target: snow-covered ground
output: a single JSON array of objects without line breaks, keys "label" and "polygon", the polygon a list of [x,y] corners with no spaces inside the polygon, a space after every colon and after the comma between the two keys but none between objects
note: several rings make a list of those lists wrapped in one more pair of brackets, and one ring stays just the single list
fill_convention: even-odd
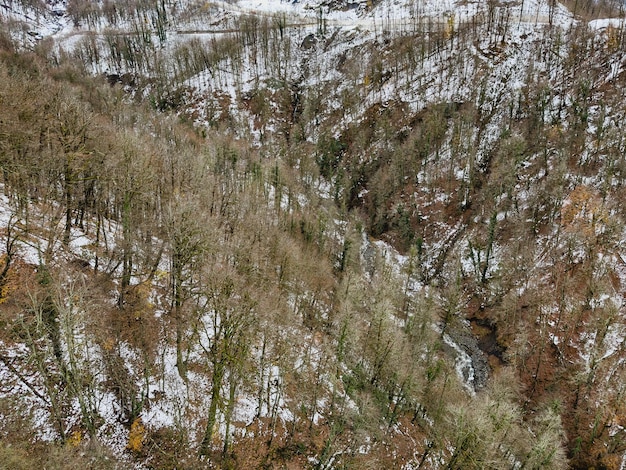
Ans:
[{"label": "snow-covered ground", "polygon": [[[482,112],[490,117],[478,147],[477,163],[481,163],[499,136],[508,111],[497,106],[507,97],[521,95],[529,78],[527,63],[534,61],[534,73],[552,81],[562,72],[547,61],[537,59],[538,42],[549,27],[568,31],[577,20],[560,4],[553,10],[542,0],[500,2],[499,14],[511,19],[505,32],[500,27],[472,42],[462,55],[454,41],[459,29],[475,21],[486,22],[488,13],[485,2],[458,0],[405,2],[397,0],[384,0],[371,9],[366,2],[348,4],[342,9],[331,10],[314,2],[286,2],[278,0],[241,0],[237,2],[212,2],[208,13],[198,16],[172,17],[167,26],[167,38],[162,40],[151,26],[147,34],[155,56],[168,58],[193,38],[208,50],[239,32],[231,28],[245,15],[261,20],[284,21],[285,37],[275,51],[264,50],[254,42],[242,46],[237,54],[223,56],[213,66],[183,79],[182,84],[195,97],[188,110],[195,113],[196,125],[207,125],[209,109],[223,102],[239,128],[250,134],[257,145],[262,145],[265,134],[275,133],[279,123],[271,108],[264,128],[241,104],[243,97],[250,97],[260,90],[272,90],[277,80],[311,90],[328,90],[327,100],[318,118],[340,115],[335,124],[336,135],[361,120],[368,107],[393,101],[406,104],[407,113],[416,113],[436,103],[486,102]],[[205,375],[190,371],[187,382],[181,378],[176,363],[176,348],[164,341],[158,346],[160,374],[137,378],[136,386],[146,391],[149,403],[142,416],[145,425],[153,428],[187,426],[191,415],[197,421],[188,428],[200,430],[198,418],[207,409],[210,386]],[[28,27],[14,30],[28,48],[44,38],[52,38],[58,47],[70,52],[81,49],[91,37],[104,48],[103,34],[124,35],[133,30],[132,20],[111,25],[104,20],[95,25],[72,24],[61,2],[49,10],[37,11],[20,7],[18,1],[0,11],[3,20],[25,23]],[[282,387],[287,367],[268,362],[256,380],[267,384],[266,398],[260,399],[244,388],[239,391],[232,418],[240,424],[229,432],[242,436],[256,417],[276,416],[287,423],[295,417]],[[424,56],[412,67],[400,65],[394,70],[383,70],[390,77],[374,86],[370,82],[375,52],[385,56],[385,40],[425,26],[444,32],[445,44]],[[438,256],[448,250],[458,260],[462,274],[479,274],[479,266],[466,249],[474,234],[465,232],[469,225],[459,220],[454,226],[435,221],[430,229],[441,235],[424,242],[423,271],[428,275],[435,271]],[[61,241],[26,233],[18,242],[18,254],[25,263],[39,265],[43,252],[63,252],[65,256],[93,260],[93,236],[73,227],[67,250],[56,250]],[[599,363],[620,351],[626,330],[617,320],[602,335],[592,328],[581,337],[581,359],[588,372]],[[128,437],[126,428],[119,424],[114,395],[106,391],[104,375],[95,374],[96,413],[105,420],[101,438],[121,455]],[[45,440],[55,437],[49,414],[41,411],[41,398],[8,367],[0,362],[0,379],[23,396]],[[418,211],[428,212],[436,204],[444,205],[454,197],[442,188],[431,189],[427,174],[417,174],[414,202]],[[376,251],[396,277],[406,276],[410,260],[383,241],[371,242],[364,233],[362,249]],[[470,394],[474,392],[474,371],[471,357],[447,334],[442,339],[456,353],[455,367]],[[295,372],[316,368],[316,339],[310,336],[292,355]],[[590,308],[625,310],[621,292],[609,292],[590,299]],[[189,355],[199,363],[211,340],[211,321],[216,312],[209,312],[199,320],[205,335]],[[102,350],[77,333],[87,366],[102,370]],[[94,73],[123,73],[131,70],[115,65],[110,55],[105,54],[93,66]],[[496,276],[507,253],[495,243],[488,262],[487,277]],[[622,285],[626,285],[626,263],[611,254],[602,261],[614,267]],[[623,20],[603,19],[590,21],[590,28],[604,32],[610,27],[623,29]],[[2,195],[0,199],[0,226],[6,227],[13,213],[9,199]],[[138,360],[131,346],[120,344],[126,369],[133,370]],[[546,174],[538,174],[530,182],[516,181],[520,206],[526,205],[527,192],[522,187],[541,180]],[[354,113],[344,112],[342,97],[354,91],[359,102]],[[313,406],[311,421],[322,422],[327,403],[321,397]],[[467,164],[450,169],[456,181],[468,183],[470,170]],[[24,344],[0,346],[9,359],[26,353]],[[427,288],[414,276],[408,275],[407,292],[413,295]],[[331,199],[332,184],[320,178],[317,185],[321,197]],[[619,76],[624,70],[623,60],[616,59],[607,82]],[[113,249],[120,227],[110,221],[107,234]],[[556,44],[547,55],[566,55],[567,44]],[[336,241],[341,244],[344,221],[335,220]],[[451,149],[445,147],[437,157],[446,164],[451,158]],[[278,198],[275,187],[266,186],[270,206]],[[557,347],[561,340],[558,330],[547,335]],[[224,413],[218,415],[219,433],[225,434]],[[283,210],[290,208],[283,193],[278,204]],[[80,407],[75,402],[73,424],[79,421]],[[496,222],[503,223],[509,214],[498,211]],[[473,222],[477,227],[488,222],[477,216]],[[331,379],[323,376],[324,388],[331,389]],[[344,62],[352,60],[353,70],[343,70]],[[305,196],[296,195],[301,206],[308,204]],[[39,394],[45,395],[40,385],[32,385]],[[428,36],[435,32],[425,28],[421,33]],[[541,255],[537,255],[537,265],[543,267]],[[309,138],[314,143],[316,135],[313,129]],[[174,77],[177,71],[173,67],[167,71]],[[574,254],[583,260],[584,250]],[[161,318],[167,314],[163,311],[155,312]],[[167,261],[159,267],[168,270]],[[192,7],[191,1],[181,5]]]}]

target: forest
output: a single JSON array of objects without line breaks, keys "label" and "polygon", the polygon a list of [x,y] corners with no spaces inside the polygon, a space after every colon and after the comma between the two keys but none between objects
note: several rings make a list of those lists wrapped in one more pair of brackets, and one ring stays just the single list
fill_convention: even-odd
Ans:
[{"label": "forest", "polygon": [[0,7],[0,469],[512,469],[626,469],[626,189],[626,11],[619,0],[551,0],[306,0],[292,3],[279,0],[7,0]]}]

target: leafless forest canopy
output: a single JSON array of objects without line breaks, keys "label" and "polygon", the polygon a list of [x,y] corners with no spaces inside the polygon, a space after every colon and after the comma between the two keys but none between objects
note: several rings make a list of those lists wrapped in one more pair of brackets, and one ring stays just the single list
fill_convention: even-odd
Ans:
[{"label": "leafless forest canopy", "polygon": [[310,9],[278,2],[253,2],[10,0],[0,6],[0,468],[284,469],[622,469],[626,463],[626,252],[626,42],[623,3],[609,0],[451,1],[374,2],[318,4]]}]

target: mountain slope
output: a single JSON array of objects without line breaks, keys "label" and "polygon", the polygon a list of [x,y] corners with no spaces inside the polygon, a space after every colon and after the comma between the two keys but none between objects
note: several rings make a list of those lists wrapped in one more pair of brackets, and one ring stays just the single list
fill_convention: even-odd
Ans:
[{"label": "mountain slope", "polygon": [[[1,202],[4,250],[0,280],[2,412],[3,459],[27,468],[63,454],[80,464],[80,452],[115,466],[147,468],[365,467],[418,468],[620,468],[624,462],[623,381],[625,262],[620,251],[624,241],[623,187],[624,25],[620,18],[588,20],[594,7],[526,0],[519,2],[400,2],[315,4],[276,2],[71,2],[52,5],[14,2],[4,7],[0,136],[4,197]],[[49,456],[27,456],[24,441],[45,448]]]}]

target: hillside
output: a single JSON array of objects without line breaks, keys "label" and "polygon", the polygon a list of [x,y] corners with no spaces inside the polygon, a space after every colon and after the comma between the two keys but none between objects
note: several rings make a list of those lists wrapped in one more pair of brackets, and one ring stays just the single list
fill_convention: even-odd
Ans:
[{"label": "hillside", "polygon": [[626,169],[624,137],[626,43],[623,8],[618,2],[530,0],[228,1],[162,0],[157,1],[13,0],[0,6],[0,468],[185,468],[612,469],[626,468],[625,369],[626,295]]}]

